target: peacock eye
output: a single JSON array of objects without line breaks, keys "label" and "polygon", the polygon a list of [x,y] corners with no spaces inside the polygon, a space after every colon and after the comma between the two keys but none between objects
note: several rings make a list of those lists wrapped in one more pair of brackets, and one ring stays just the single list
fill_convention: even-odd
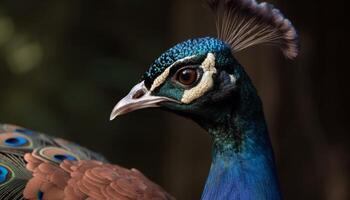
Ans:
[{"label": "peacock eye", "polygon": [[193,84],[197,81],[198,77],[198,73],[196,69],[194,68],[186,68],[178,71],[176,77],[176,81],[186,86],[189,86]]}]

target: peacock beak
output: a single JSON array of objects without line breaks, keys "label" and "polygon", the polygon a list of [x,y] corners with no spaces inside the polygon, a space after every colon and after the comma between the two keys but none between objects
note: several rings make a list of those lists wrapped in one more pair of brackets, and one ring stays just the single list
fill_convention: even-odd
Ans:
[{"label": "peacock beak", "polygon": [[166,97],[157,96],[153,96],[149,90],[145,87],[144,82],[145,81],[143,81],[138,84],[134,86],[131,90],[128,95],[127,95],[117,103],[112,112],[110,116],[110,120],[112,120],[121,115],[137,110],[145,108],[156,107],[160,107],[159,103],[164,102],[168,102],[177,101]]}]

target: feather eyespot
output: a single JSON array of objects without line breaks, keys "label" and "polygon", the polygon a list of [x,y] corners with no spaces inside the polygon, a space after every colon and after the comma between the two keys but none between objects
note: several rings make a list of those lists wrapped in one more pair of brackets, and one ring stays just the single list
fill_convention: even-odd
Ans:
[{"label": "feather eyespot", "polygon": [[199,78],[199,74],[197,69],[192,67],[186,67],[177,71],[176,75],[175,73],[175,78],[176,82],[180,83],[182,85],[186,86],[190,86],[197,82],[198,78]]},{"label": "feather eyespot", "polygon": [[7,168],[1,165],[0,166],[0,184],[4,183],[6,180],[7,182],[8,176],[10,172]]},{"label": "feather eyespot", "polygon": [[4,144],[11,147],[17,147],[25,145],[29,142],[28,141],[27,139],[23,137],[17,136],[18,137],[14,137],[6,138],[8,139],[4,140]]},{"label": "feather eyespot", "polygon": [[31,154],[37,158],[42,160],[46,160],[54,162],[58,164],[65,160],[73,161],[77,161],[81,159],[76,155],[68,150],[63,148],[51,146],[48,147],[46,147],[35,149],[33,153]]},{"label": "feather eyespot", "polygon": [[33,131],[14,125],[6,124],[2,126],[4,132],[0,132],[0,147],[18,149],[27,149],[32,147],[33,143],[32,137],[30,136],[34,134],[34,132]]},{"label": "feather eyespot", "polygon": [[4,133],[0,134],[0,147],[6,148],[17,149],[27,149],[32,147],[33,146],[33,142],[31,138],[23,134],[22,134],[15,132],[6,132],[8,133]]}]

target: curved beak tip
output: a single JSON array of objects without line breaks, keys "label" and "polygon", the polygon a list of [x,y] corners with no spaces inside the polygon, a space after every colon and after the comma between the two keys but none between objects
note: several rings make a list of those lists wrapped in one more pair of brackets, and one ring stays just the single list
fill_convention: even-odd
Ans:
[{"label": "curved beak tip", "polygon": [[[128,105],[129,104],[125,104],[121,103],[124,102],[124,99],[122,99],[122,100],[117,103],[117,104],[113,109],[110,115],[109,120],[111,121],[115,119],[117,117],[125,113],[127,113],[127,109],[126,109]],[[130,104],[132,104],[131,102]],[[122,104],[124,105],[121,105]]]},{"label": "curved beak tip", "polygon": [[110,121],[114,120],[117,116],[118,115],[114,115],[113,112],[112,112],[109,119]]}]

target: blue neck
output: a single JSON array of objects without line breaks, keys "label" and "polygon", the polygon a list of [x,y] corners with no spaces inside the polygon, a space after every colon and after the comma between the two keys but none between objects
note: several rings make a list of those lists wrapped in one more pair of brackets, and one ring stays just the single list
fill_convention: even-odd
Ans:
[{"label": "blue neck", "polygon": [[265,122],[263,118],[253,120],[244,120],[236,118],[234,121],[238,128],[213,128],[208,130],[214,139],[212,164],[201,200],[221,200],[225,199],[250,200],[262,199],[271,200],[276,200],[281,199],[275,168],[273,152],[268,135]]}]

